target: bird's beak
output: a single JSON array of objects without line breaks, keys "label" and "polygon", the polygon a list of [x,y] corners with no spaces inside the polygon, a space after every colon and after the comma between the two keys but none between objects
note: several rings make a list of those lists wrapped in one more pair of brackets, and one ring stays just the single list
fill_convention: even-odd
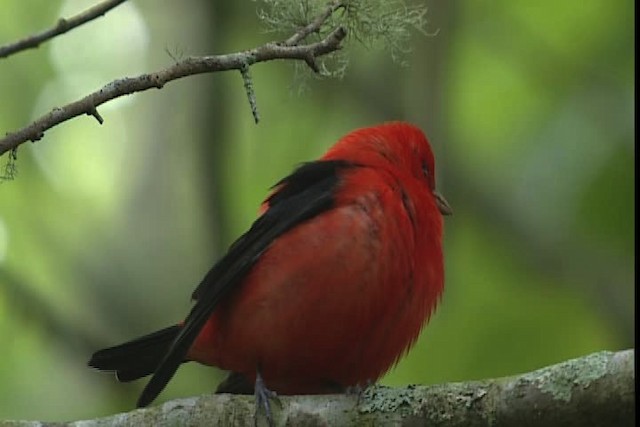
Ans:
[{"label": "bird's beak", "polygon": [[433,194],[436,200],[436,203],[438,208],[440,212],[443,216],[452,215],[453,212],[448,202],[447,201],[441,194],[434,190]]}]

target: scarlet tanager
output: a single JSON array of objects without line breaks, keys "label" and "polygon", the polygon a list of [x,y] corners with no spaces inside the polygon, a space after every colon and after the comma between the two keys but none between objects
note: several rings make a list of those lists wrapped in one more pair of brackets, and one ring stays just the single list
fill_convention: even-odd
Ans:
[{"label": "scarlet tanager", "polygon": [[138,401],[139,408],[153,402],[183,362],[194,361],[231,371],[229,377],[218,387],[217,392],[255,394],[267,410],[270,391],[282,394],[315,394],[339,392],[376,381],[411,347],[436,306],[443,290],[444,274],[441,242],[444,216],[451,213],[448,203],[436,190],[434,156],[425,135],[416,127],[399,121],[356,130],[342,138],[317,161],[304,164],[275,185],[250,229],[233,243],[226,254],[210,270],[192,294],[195,303],[184,322],[94,354],[88,364],[101,370],[115,371],[120,382],[153,375]]}]

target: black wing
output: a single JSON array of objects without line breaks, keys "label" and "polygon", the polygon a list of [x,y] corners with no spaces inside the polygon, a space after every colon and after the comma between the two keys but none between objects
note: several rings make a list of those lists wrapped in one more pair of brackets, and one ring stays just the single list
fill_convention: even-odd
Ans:
[{"label": "black wing", "polygon": [[193,294],[196,303],[187,317],[179,334],[174,341],[138,400],[138,407],[147,406],[161,392],[184,359],[193,342],[219,302],[239,284],[262,254],[276,238],[297,225],[333,207],[335,190],[339,183],[339,170],[355,166],[345,161],[317,161],[304,164],[273,187],[278,189],[268,198],[270,208],[252,224],[250,229],[232,245],[227,253],[206,275]]}]

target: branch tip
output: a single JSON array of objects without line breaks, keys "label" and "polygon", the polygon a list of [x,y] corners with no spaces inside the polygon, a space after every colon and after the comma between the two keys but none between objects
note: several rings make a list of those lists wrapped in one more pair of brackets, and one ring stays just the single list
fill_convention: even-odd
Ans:
[{"label": "branch tip", "polygon": [[309,53],[304,59],[307,65],[316,73],[320,73],[320,69],[317,63],[315,56],[311,53]]},{"label": "branch tip", "polygon": [[332,36],[336,38],[339,42],[343,40],[346,36],[348,32],[345,26],[339,26],[332,34]]},{"label": "branch tip", "polygon": [[250,106],[255,123],[258,124],[260,119],[257,103],[256,97],[250,72],[250,68],[247,62],[243,62],[240,68],[240,72],[242,77],[245,90]]},{"label": "branch tip", "polygon": [[86,113],[86,114],[94,117],[98,122],[101,126],[104,122],[104,120],[97,110],[98,109],[94,106],[93,105]]}]

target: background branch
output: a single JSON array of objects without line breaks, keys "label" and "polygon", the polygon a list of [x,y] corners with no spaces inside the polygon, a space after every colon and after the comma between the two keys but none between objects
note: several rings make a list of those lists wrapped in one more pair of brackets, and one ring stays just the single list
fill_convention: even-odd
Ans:
[{"label": "background branch", "polygon": [[27,141],[34,142],[42,138],[45,131],[61,123],[77,116],[85,114],[93,116],[102,124],[101,118],[96,108],[106,102],[122,96],[155,88],[161,89],[168,82],[192,75],[231,70],[240,70],[257,63],[279,59],[300,60],[313,63],[312,59],[338,50],[347,33],[345,27],[337,27],[322,40],[318,42],[301,45],[290,46],[283,43],[269,43],[257,48],[241,52],[223,55],[196,57],[189,57],[159,71],[134,77],[114,80],[101,88],[77,101],[53,109],[22,129],[8,133],[0,141],[0,156]]},{"label": "background branch", "polygon": [[36,34],[30,35],[20,40],[0,46],[0,58],[5,58],[19,52],[38,47],[42,43],[50,40],[73,29],[97,18],[126,1],[127,0],[105,0],[69,18],[60,18],[55,26]]},{"label": "background branch", "polygon": [[286,45],[293,46],[299,43],[309,35],[313,33],[318,33],[322,27],[333,13],[339,9],[345,7],[345,1],[334,0],[336,1],[331,1],[325,11],[321,14],[312,22],[303,27],[283,43]]},{"label": "background branch", "polygon": [[[273,405],[276,425],[314,426],[325,425],[368,425],[385,426],[426,425],[449,426],[585,426],[635,426],[634,349],[617,352],[600,352],[540,369],[530,373],[499,379],[428,386],[409,386],[405,388],[371,387],[361,395],[291,396],[280,397],[282,405]],[[169,401],[160,406],[137,410],[100,419],[54,424],[58,426],[80,427],[140,425],[181,425],[202,426],[217,425],[248,426],[253,425],[254,400],[249,396],[225,395],[203,395],[205,396]],[[0,422],[0,426],[29,427],[43,424],[34,421]]]}]

